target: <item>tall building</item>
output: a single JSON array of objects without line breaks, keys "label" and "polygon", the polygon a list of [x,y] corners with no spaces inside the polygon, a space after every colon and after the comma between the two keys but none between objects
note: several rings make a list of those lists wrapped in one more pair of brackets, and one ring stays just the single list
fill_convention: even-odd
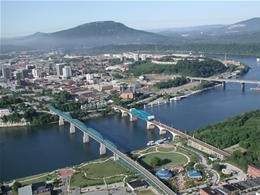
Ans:
[{"label": "tall building", "polygon": [[93,79],[93,75],[91,74],[86,74],[86,80],[89,81],[87,80],[92,80]]},{"label": "tall building", "polygon": [[146,60],[146,55],[144,54],[141,55],[141,60],[144,61]]},{"label": "tall building", "polygon": [[139,54],[137,53],[138,54],[134,54],[134,59],[135,61],[139,61]]},{"label": "tall building", "polygon": [[29,69],[23,69],[22,72],[22,78],[24,79],[25,78],[29,78]]},{"label": "tall building", "polygon": [[12,79],[12,75],[11,68],[9,67],[3,67],[2,70],[2,74],[4,79],[8,79],[11,80]]},{"label": "tall building", "polygon": [[64,75],[63,74],[63,68],[66,66],[63,64],[56,64],[57,75],[60,76]]},{"label": "tall building", "polygon": [[71,67],[70,66],[66,66],[62,69],[63,71],[63,78],[70,78],[72,75]]},{"label": "tall building", "polygon": [[32,73],[35,78],[41,77],[41,72],[42,74],[41,69],[36,69],[38,68],[34,69],[33,68]]}]

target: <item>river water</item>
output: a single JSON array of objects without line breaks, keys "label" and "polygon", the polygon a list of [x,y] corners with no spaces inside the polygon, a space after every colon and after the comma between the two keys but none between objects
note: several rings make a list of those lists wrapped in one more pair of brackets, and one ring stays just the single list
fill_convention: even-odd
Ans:
[{"label": "river water", "polygon": [[[86,144],[82,144],[82,132],[78,131],[74,134],[69,134],[69,124],[65,124],[64,127],[59,127],[58,124],[49,124],[40,126],[28,127],[0,128],[0,139],[2,143],[0,147],[0,180],[4,181],[50,171],[61,168],[100,158],[99,151],[99,144],[93,140]],[[224,91],[221,86],[192,95],[185,99],[175,102],[144,109],[148,112],[154,115],[157,120],[184,131],[192,131],[212,123],[221,121],[229,117],[254,109],[260,109],[260,92],[250,91],[250,87],[256,87],[256,85],[246,84],[243,92],[238,83],[227,83]],[[110,140],[123,152],[127,152],[145,147],[147,142],[151,140],[156,140],[160,138],[158,129],[150,130],[146,130],[146,123],[141,120],[134,122],[130,122],[128,117],[123,118],[118,114],[91,119],[84,121],[87,126],[91,127],[101,133],[103,137]],[[251,80],[260,80],[260,64],[256,62],[256,57],[242,56],[227,56],[228,59],[233,59],[249,65],[252,69],[240,79]],[[172,137],[168,133],[165,137]]]}]

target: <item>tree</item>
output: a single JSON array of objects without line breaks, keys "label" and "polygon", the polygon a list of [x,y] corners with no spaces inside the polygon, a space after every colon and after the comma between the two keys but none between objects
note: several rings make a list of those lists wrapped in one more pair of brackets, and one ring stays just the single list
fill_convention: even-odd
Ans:
[{"label": "tree", "polygon": [[213,169],[217,171],[221,171],[221,165],[217,163],[213,163]]},{"label": "tree", "polygon": [[21,183],[20,183],[16,181],[15,181],[13,185],[12,186],[12,190],[17,193],[18,192],[18,188],[22,187],[21,186]]},{"label": "tree", "polygon": [[162,159],[160,159],[160,158],[155,156],[155,157],[152,158],[150,162],[151,165],[154,166],[161,165],[162,161]]}]

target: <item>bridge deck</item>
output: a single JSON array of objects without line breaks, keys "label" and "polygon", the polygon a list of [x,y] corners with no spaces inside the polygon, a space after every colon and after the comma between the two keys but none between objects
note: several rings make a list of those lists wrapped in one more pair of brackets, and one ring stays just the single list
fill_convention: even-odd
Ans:
[{"label": "bridge deck", "polygon": [[[91,137],[100,143],[104,144],[107,148],[119,157],[124,161],[130,165],[138,172],[146,178],[163,193],[167,195],[175,195],[177,194],[170,189],[156,177],[151,173],[140,165],[119,151],[113,143],[108,140],[104,139],[98,132],[91,128],[87,128],[82,122],[76,119],[74,119],[68,114],[60,111],[52,106],[49,106],[49,109],[53,112],[62,117],[69,122],[73,124],[79,129],[84,132],[88,133]],[[127,108],[126,111],[128,111]]]},{"label": "bridge deck", "polygon": [[[162,127],[169,131],[170,131],[182,137],[188,138],[187,139],[199,144],[202,146],[207,148],[214,152],[227,157],[231,155],[231,154],[227,152],[213,146],[204,142],[189,135],[188,135],[181,131],[169,126],[155,120],[150,121],[150,122]],[[112,105],[115,107],[119,109],[121,109],[125,111],[126,112],[131,112],[127,109],[116,105]]]},{"label": "bridge deck", "polygon": [[260,84],[260,81],[254,80],[248,80],[232,79],[224,79],[210,78],[194,77],[186,77],[193,80],[202,80],[209,81],[222,82],[226,82],[241,83],[256,84]]}]

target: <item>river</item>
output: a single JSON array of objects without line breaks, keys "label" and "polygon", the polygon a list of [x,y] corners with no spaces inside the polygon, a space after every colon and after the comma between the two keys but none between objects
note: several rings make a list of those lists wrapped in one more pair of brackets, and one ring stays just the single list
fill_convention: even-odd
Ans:
[{"label": "river", "polygon": [[[69,124],[65,124],[64,127],[59,127],[58,124],[50,124],[41,126],[6,128],[0,128],[0,134],[2,143],[0,147],[0,181],[6,181],[39,173],[52,171],[56,169],[74,165],[99,158],[99,144],[93,140],[86,144],[82,144],[82,132],[78,131],[74,134],[69,134]],[[184,131],[192,131],[212,123],[221,121],[229,117],[254,109],[260,109],[260,92],[250,91],[250,87],[257,87],[246,83],[244,92],[240,89],[240,84],[233,83],[227,83],[224,91],[221,86],[192,95],[185,99],[160,106],[156,106],[144,109],[148,112],[154,115],[157,120]],[[111,140],[122,152],[127,152],[145,147],[147,142],[151,140],[156,140],[160,138],[158,129],[150,130],[146,130],[146,123],[141,120],[134,122],[130,122],[128,117],[123,118],[118,114],[91,119],[84,121],[86,125],[98,131],[107,139]],[[260,80],[260,64],[256,62],[256,57],[242,56],[226,56],[229,59],[237,60],[248,65],[253,68],[245,75],[240,79],[251,80]],[[168,133],[165,137],[172,137]]]}]

